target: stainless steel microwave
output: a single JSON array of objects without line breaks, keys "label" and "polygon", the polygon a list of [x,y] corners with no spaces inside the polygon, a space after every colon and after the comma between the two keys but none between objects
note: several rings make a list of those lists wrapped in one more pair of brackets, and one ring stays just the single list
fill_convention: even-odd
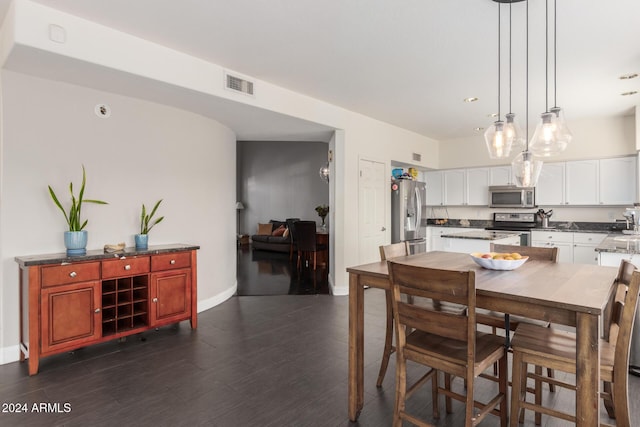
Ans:
[{"label": "stainless steel microwave", "polygon": [[489,207],[494,208],[531,208],[535,207],[535,187],[502,186],[489,186]]}]

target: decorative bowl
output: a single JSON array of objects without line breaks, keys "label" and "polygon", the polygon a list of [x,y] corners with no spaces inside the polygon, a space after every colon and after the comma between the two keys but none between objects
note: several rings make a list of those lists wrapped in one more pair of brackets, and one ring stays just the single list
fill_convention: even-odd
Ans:
[{"label": "decorative bowl", "polygon": [[472,258],[476,263],[484,268],[494,270],[513,270],[519,267],[525,263],[529,258],[525,256],[520,259],[516,260],[495,259],[489,258],[482,258],[480,253],[476,253],[470,254]]}]

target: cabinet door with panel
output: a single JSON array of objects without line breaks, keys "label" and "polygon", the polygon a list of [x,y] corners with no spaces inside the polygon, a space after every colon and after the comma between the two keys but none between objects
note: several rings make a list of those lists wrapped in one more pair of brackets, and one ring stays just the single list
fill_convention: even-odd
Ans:
[{"label": "cabinet door with panel", "polygon": [[595,249],[607,236],[607,234],[601,233],[583,233],[577,232],[573,234],[573,241],[574,245],[573,250],[573,262],[581,264],[591,264],[598,265],[598,254]]},{"label": "cabinet door with panel", "polygon": [[491,167],[490,170],[489,181],[489,185],[494,186],[509,185],[514,184],[511,177],[512,171],[511,166],[498,166],[496,167]]},{"label": "cabinet door with panel", "polygon": [[174,323],[185,319],[191,316],[191,269],[183,269],[181,270],[173,270],[162,272],[152,273],[151,280],[150,326],[159,326],[165,324]]},{"label": "cabinet door with panel", "polygon": [[576,161],[566,162],[565,166],[566,188],[566,205],[595,205],[599,203],[599,160],[586,160],[584,161]]},{"label": "cabinet door with panel", "polygon": [[623,157],[621,158],[601,159],[599,166],[599,186],[600,204],[611,205],[631,205],[636,202],[637,174],[637,162],[636,157]]},{"label": "cabinet door with panel", "polygon": [[569,232],[539,231],[532,231],[532,246],[537,247],[558,247],[558,261],[562,263],[573,263],[573,233]]},{"label": "cabinet door with panel", "polygon": [[443,172],[444,186],[444,204],[448,206],[460,206],[465,205],[466,196],[465,181],[466,171],[463,169],[456,169],[452,170],[447,170]]},{"label": "cabinet door with panel", "polygon": [[426,185],[426,206],[441,206],[444,204],[443,193],[443,175],[442,171],[428,171],[424,173]]},{"label": "cabinet door with panel", "polygon": [[474,206],[488,206],[489,202],[488,192],[489,178],[489,168],[475,168],[466,170],[466,204]]},{"label": "cabinet door with panel", "polygon": [[41,353],[46,354],[52,352],[58,352],[62,350],[72,350],[92,343],[101,339],[101,283],[97,281],[76,283],[44,288],[41,293]]},{"label": "cabinet door with panel", "polygon": [[565,162],[559,163],[543,163],[542,169],[536,187],[536,204],[541,206],[548,205],[561,205],[565,204]]}]

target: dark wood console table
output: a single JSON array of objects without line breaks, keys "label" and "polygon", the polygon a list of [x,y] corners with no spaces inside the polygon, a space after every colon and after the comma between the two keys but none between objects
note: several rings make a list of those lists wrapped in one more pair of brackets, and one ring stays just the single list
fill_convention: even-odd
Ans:
[{"label": "dark wood console table", "polygon": [[86,255],[69,257],[64,253],[16,257],[20,270],[20,360],[29,359],[29,374],[34,376],[38,371],[40,358],[123,337],[149,329],[189,319],[193,330],[197,327],[197,251],[199,246],[175,244],[149,247],[146,251],[130,248],[114,253],[105,253],[101,250],[88,251]]}]

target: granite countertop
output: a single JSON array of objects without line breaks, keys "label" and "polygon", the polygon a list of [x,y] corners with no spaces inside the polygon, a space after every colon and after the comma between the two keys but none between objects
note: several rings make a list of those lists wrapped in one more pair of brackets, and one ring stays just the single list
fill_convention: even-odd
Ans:
[{"label": "granite countertop", "polygon": [[126,248],[120,251],[108,253],[103,250],[88,250],[85,255],[73,256],[68,256],[65,252],[50,254],[23,256],[15,257],[15,261],[22,267],[38,265],[59,264],[116,258],[158,254],[200,249],[201,246],[184,244],[169,244],[163,245],[148,246],[148,249],[142,250],[132,247]]},{"label": "granite countertop", "polygon": [[[570,232],[601,233],[620,233],[625,223],[609,222],[583,222],[561,221],[551,221],[546,229],[539,226],[530,229],[533,231],[547,231]],[[472,220],[448,219],[446,223],[442,224],[436,224],[442,220],[431,219],[427,219],[423,225],[441,227],[472,228],[484,228],[493,226],[493,220]]]},{"label": "granite countertop", "polygon": [[610,234],[607,238],[605,238],[595,250],[597,252],[622,253],[629,254],[635,254],[640,253],[640,236],[636,236],[619,234]]},{"label": "granite countertop", "polygon": [[474,239],[479,240],[499,240],[515,236],[519,236],[521,234],[517,232],[491,231],[486,231],[475,231],[461,232],[441,235],[442,238]]}]

